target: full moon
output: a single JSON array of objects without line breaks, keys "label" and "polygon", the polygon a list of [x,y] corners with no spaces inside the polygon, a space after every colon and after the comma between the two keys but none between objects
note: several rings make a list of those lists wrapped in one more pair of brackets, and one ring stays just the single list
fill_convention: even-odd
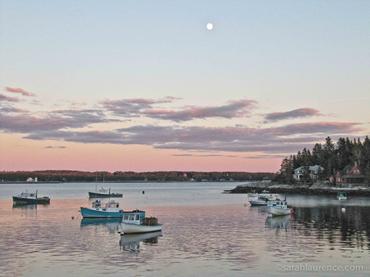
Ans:
[{"label": "full moon", "polygon": [[207,23],[206,27],[208,31],[209,29],[209,31],[213,30],[214,26],[213,23]]}]

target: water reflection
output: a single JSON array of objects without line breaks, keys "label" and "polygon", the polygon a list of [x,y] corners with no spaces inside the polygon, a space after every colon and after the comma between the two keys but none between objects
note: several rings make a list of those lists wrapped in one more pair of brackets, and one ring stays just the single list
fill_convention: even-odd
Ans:
[{"label": "water reflection", "polygon": [[111,233],[118,232],[119,226],[120,222],[121,224],[121,219],[119,218],[113,218],[109,219],[101,218],[103,219],[87,218],[83,218],[81,221],[81,225],[80,223],[81,228],[92,228],[109,229],[107,230]]},{"label": "water reflection", "polygon": [[290,221],[290,215],[286,215],[284,216],[278,216],[274,217],[270,216],[267,216],[265,224],[267,228],[268,227],[274,229],[283,229],[287,231]]},{"label": "water reflection", "polygon": [[[251,208],[243,206],[243,198],[232,195],[221,195],[233,204],[224,204],[224,200],[220,201],[206,190],[199,189],[200,198],[212,198],[213,205],[193,204],[170,205],[166,201],[160,206],[146,207],[147,213],[157,215],[164,225],[165,235],[161,238],[155,234],[118,236],[117,229],[119,222],[104,219],[80,220],[79,207],[89,205],[87,198],[54,200],[50,206],[28,206],[12,208],[12,200],[0,200],[0,275],[9,276],[105,276],[114,277],[122,276],[122,270],[128,276],[158,276],[189,275],[253,276],[276,271],[282,265],[305,262],[316,262],[322,264],[367,264],[370,256],[370,200],[362,199],[360,204],[355,201],[343,204],[323,206],[327,198],[301,196],[287,199],[295,207],[295,213],[290,217],[281,217],[267,218],[266,208]],[[185,194],[194,192],[178,189],[178,200]],[[139,206],[140,201],[131,206],[125,201],[123,208],[134,208]]]},{"label": "water reflection", "polygon": [[25,204],[13,203],[12,208],[16,208],[26,210],[33,210],[37,209],[37,204]]},{"label": "water reflection", "polygon": [[37,215],[37,204],[27,204],[29,205],[21,204],[17,204],[13,203],[12,207],[16,212],[20,212],[20,215],[26,217],[36,217]]},{"label": "water reflection", "polygon": [[340,244],[347,247],[363,249],[365,248],[370,249],[370,222],[369,217],[370,211],[370,207],[363,207],[349,206],[344,209],[340,206],[331,206],[327,207],[307,208],[296,208],[295,211],[296,228],[300,228],[304,227],[305,233],[316,236],[317,239],[322,240],[326,240],[331,244]]},{"label": "water reflection", "polygon": [[163,232],[159,231],[157,232],[142,234],[127,234],[121,235],[121,237],[119,243],[120,249],[123,251],[133,252],[136,253],[140,252],[140,244],[141,242],[145,244],[156,244],[158,243],[158,239],[161,235],[162,237],[162,233]]}]

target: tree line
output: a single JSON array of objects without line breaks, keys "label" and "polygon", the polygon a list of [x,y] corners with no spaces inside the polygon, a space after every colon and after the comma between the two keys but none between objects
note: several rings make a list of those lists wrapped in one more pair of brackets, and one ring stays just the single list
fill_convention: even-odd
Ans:
[{"label": "tree line", "polygon": [[225,181],[255,181],[267,179],[271,179],[274,177],[274,173],[232,172],[201,172],[189,171],[185,172],[181,171],[168,171],[146,172],[118,171],[115,172],[101,171],[90,172],[86,171],[62,170],[46,170],[42,171],[0,171],[0,182],[25,182],[29,177],[33,178],[37,177],[38,181],[49,182],[122,182],[141,182],[145,181],[152,182],[173,182],[192,181],[196,182],[209,181],[216,181],[220,182]]},{"label": "tree line", "polygon": [[323,180],[327,180],[338,172],[345,174],[344,170],[356,163],[361,171],[368,183],[370,183],[370,140],[367,135],[363,141],[359,138],[352,139],[348,138],[339,138],[337,142],[333,143],[332,139],[329,137],[326,138],[325,143],[316,143],[312,149],[312,150],[305,148],[294,155],[287,157],[282,161],[280,169],[276,177],[277,181],[288,183],[294,183],[293,173],[296,168],[303,166],[321,165],[324,169],[320,174],[319,179]]}]

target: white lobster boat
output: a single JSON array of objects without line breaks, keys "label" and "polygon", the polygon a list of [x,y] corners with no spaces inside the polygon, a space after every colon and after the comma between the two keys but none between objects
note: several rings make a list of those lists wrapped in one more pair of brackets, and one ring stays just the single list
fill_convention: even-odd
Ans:
[{"label": "white lobster boat", "polygon": [[248,194],[248,200],[251,206],[267,206],[269,201],[274,201],[278,200],[278,195],[276,194],[272,194],[265,191],[261,192],[263,193],[255,194]]},{"label": "white lobster boat", "polygon": [[133,211],[125,211],[123,215],[122,222],[120,225],[120,232],[118,233],[125,234],[137,234],[142,233],[157,232],[162,230],[162,225],[157,223],[158,222],[157,218],[152,217],[146,218],[145,215],[145,211],[135,210]]},{"label": "white lobster boat", "polygon": [[269,207],[269,211],[268,211],[271,216],[282,216],[291,214],[291,210],[292,209],[288,208],[287,202],[284,200],[280,200],[278,201],[274,201],[274,203]]}]

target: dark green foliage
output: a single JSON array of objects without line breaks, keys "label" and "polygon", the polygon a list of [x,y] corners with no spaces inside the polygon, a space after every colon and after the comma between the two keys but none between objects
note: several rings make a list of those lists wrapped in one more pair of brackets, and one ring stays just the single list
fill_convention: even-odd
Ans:
[{"label": "dark green foliage", "polygon": [[294,169],[302,166],[319,165],[324,168],[324,172],[320,173],[319,179],[325,180],[336,173],[334,172],[343,172],[346,167],[351,166],[357,163],[361,171],[361,173],[365,175],[368,183],[370,183],[370,140],[367,136],[362,142],[360,139],[339,138],[336,144],[333,143],[331,138],[327,137],[324,144],[316,143],[311,152],[305,148],[296,154],[284,159],[279,172],[277,175],[277,180],[289,183],[293,183],[293,177]]}]

